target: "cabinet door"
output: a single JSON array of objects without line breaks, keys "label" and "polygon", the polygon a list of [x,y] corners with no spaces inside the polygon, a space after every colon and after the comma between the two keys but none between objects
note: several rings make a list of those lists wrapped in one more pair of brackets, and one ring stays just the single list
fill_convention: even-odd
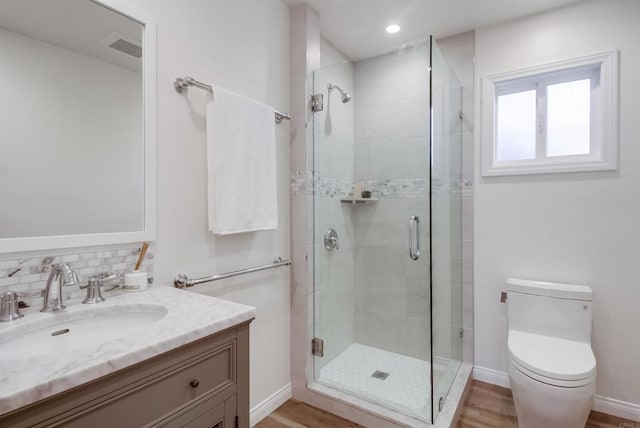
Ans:
[{"label": "cabinet door", "polygon": [[235,428],[236,424],[236,408],[237,396],[234,396],[215,406],[215,398],[191,407],[179,412],[179,414],[168,417],[167,422],[154,425],[154,427],[173,428]]},{"label": "cabinet door", "polygon": [[198,416],[184,425],[182,425],[186,428],[218,428],[231,427],[232,425],[226,423],[225,412],[225,402],[216,407]]},{"label": "cabinet door", "polygon": [[[214,409],[212,409],[197,417],[184,426],[186,427],[191,428],[235,428],[236,422],[235,424],[236,418],[235,405],[236,401],[234,396],[234,398],[227,400],[224,404],[220,405]],[[220,413],[222,413],[222,418],[220,417]]]}]

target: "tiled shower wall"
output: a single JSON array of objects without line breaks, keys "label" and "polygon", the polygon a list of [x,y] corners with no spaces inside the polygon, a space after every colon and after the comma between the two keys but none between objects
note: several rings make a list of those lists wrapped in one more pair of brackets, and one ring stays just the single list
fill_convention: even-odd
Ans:
[{"label": "tiled shower wall", "polygon": [[[357,62],[355,66],[355,182],[371,192],[378,203],[352,206],[355,247],[356,315],[355,339],[358,343],[425,360],[429,359],[430,329],[429,296],[429,205],[428,200],[429,146],[429,46],[428,40],[392,53]],[[414,215],[420,217],[420,235],[422,239],[422,256],[416,261],[409,259],[407,241],[409,218]]]},{"label": "tiled shower wall", "polygon": [[[86,284],[90,276],[105,273],[123,274],[134,269],[140,250],[140,245],[134,244],[124,246],[95,248],[86,250],[80,249],[65,251],[57,250],[49,252],[44,251],[34,255],[28,255],[4,260],[0,260],[0,294],[9,291],[17,292],[20,300],[32,307],[42,306],[43,302],[42,292],[50,274],[52,264],[67,263],[78,272],[81,284]],[[80,289],[80,285],[63,287],[63,299],[83,297],[87,292]],[[145,256],[141,269],[149,273],[149,278],[153,278],[153,245],[151,245]]]}]

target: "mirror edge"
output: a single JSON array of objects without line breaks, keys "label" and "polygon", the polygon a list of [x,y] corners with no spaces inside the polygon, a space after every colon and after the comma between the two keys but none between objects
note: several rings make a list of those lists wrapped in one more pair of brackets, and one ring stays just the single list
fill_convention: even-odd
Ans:
[{"label": "mirror edge", "polygon": [[143,59],[143,86],[145,179],[144,188],[144,230],[131,232],[101,233],[90,234],[16,238],[8,238],[0,239],[0,254],[69,248],[98,246],[131,243],[156,240],[157,164],[157,114],[156,57],[157,53],[156,38],[156,24],[144,11],[121,0],[89,0],[138,22],[143,26],[142,40],[144,52]]}]

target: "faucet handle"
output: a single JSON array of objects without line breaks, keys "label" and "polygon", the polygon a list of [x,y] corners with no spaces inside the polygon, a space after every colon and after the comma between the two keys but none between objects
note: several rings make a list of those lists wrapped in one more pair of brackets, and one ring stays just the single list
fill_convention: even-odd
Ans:
[{"label": "faucet handle", "polygon": [[122,276],[119,274],[115,274],[101,273],[103,274],[96,275],[89,277],[86,285],[81,285],[80,288],[83,289],[87,289],[87,293],[86,298],[81,302],[84,304],[92,304],[99,303],[105,300],[105,299],[102,295],[101,287],[107,283],[109,283],[120,278]]},{"label": "faucet handle", "polygon": [[16,292],[12,291],[7,291],[0,296],[0,322],[12,321],[23,317],[19,310],[18,300],[18,296]]},{"label": "faucet handle", "polygon": [[99,276],[95,275],[96,276],[92,276],[87,279],[87,284],[81,285],[80,285],[79,289],[85,289],[91,287],[96,287],[103,286],[101,285]]},{"label": "faucet handle", "polygon": [[109,275],[106,273],[90,276],[86,285],[81,285],[79,288],[84,289],[92,287],[101,287],[118,279],[121,278],[121,274],[113,274]]},{"label": "faucet handle", "polygon": [[113,282],[118,280],[122,278],[122,275],[117,273],[103,273],[99,275],[98,274],[98,279],[99,285],[101,285],[112,284]]},{"label": "faucet handle", "polygon": [[88,284],[79,286],[82,289],[87,289],[87,293],[86,298],[81,302],[84,304],[92,304],[99,303],[105,300],[101,293],[101,286],[103,285],[101,277],[98,275],[92,276],[88,279]]}]

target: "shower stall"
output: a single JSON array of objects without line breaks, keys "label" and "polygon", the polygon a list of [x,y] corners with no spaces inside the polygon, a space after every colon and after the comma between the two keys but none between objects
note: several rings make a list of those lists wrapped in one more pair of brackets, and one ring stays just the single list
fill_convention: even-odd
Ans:
[{"label": "shower stall", "polygon": [[434,421],[460,367],[462,358],[462,265],[461,208],[462,89],[434,40],[428,39],[411,43],[384,55],[355,62],[341,61],[314,71],[311,77],[316,111],[313,115],[313,372],[308,383],[336,393],[426,423]]}]

